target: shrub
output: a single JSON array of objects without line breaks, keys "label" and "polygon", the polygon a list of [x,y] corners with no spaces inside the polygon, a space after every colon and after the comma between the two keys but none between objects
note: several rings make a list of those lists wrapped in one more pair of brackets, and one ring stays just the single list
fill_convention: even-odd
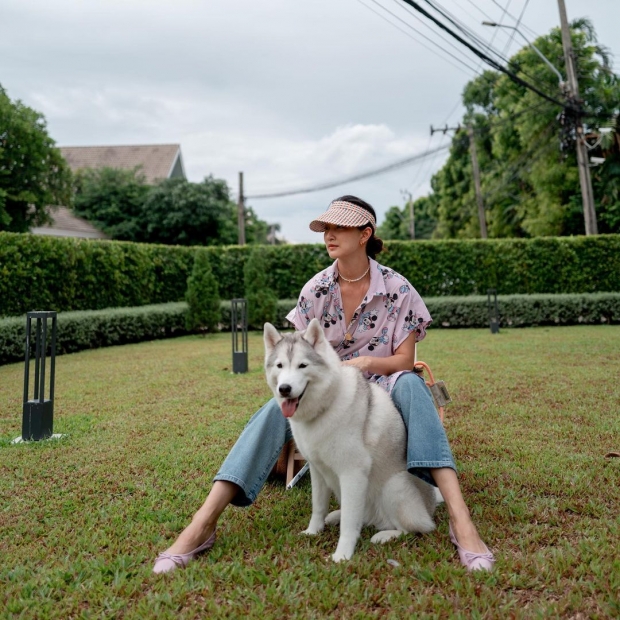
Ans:
[{"label": "shrub", "polygon": [[[500,327],[522,327],[554,325],[603,324],[620,323],[620,293],[596,293],[577,295],[514,295],[498,296],[498,303],[500,318]],[[489,316],[486,296],[470,296],[466,297],[437,297],[424,299],[433,319],[433,327],[464,328],[489,327]]]},{"label": "shrub", "polygon": [[[322,245],[238,246],[201,248],[59,238],[0,232],[0,315],[18,315],[33,309],[64,311],[142,305],[183,300],[196,252],[207,252],[222,300],[245,296],[244,269],[250,252],[255,252],[252,261],[263,260],[265,284],[280,299],[296,298],[304,284],[316,273],[331,263]],[[423,297],[484,295],[489,288],[496,288],[499,294],[550,294],[612,292],[620,292],[620,235],[599,235],[590,237],[388,242],[388,253],[380,255],[381,261],[407,277]]]},{"label": "shrub", "polygon": [[276,319],[278,299],[270,286],[267,273],[267,266],[263,252],[258,248],[254,248],[250,254],[244,268],[245,295],[248,306],[248,324],[251,329],[262,329],[265,322],[274,323]]},{"label": "shrub", "polygon": [[[187,303],[180,302],[140,307],[58,313],[57,354],[70,353],[82,350],[179,336],[187,333],[185,319]],[[578,295],[515,295],[498,297],[501,327],[521,327],[543,325],[620,324],[620,292]],[[433,319],[432,328],[455,328],[488,327],[487,298],[482,296],[456,298],[440,297],[425,300]],[[25,317],[0,318],[0,365],[24,360],[25,330]],[[277,301],[274,325],[280,329],[292,329],[285,316],[296,305],[296,299]],[[231,323],[231,304],[223,300],[220,304],[220,327],[229,331]]]},{"label": "shrub", "polygon": [[[57,320],[57,332],[56,355],[84,350],[176,336],[185,334],[185,316],[187,305],[181,302],[154,306],[59,313]],[[4,364],[24,360],[25,334],[25,317],[0,318],[0,364]]]},{"label": "shrub", "polygon": [[217,330],[221,317],[218,284],[212,272],[208,255],[200,250],[196,255],[191,275],[187,281],[186,301],[188,305],[188,310],[186,316],[186,329],[189,331],[204,330],[212,332]]}]

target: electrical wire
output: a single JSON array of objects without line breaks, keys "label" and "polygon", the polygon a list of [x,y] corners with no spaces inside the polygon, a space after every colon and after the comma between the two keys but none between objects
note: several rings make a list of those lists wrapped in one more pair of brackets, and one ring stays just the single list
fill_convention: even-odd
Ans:
[{"label": "electrical wire", "polygon": [[[531,33],[535,38],[539,38],[537,37],[541,36],[532,29],[525,24],[523,24],[523,27]],[[507,12],[507,14],[513,21],[518,22],[518,18],[517,18],[513,15],[512,14]],[[498,0],[492,0],[492,2],[500,8],[504,8],[496,1]]]},{"label": "electrical wire", "polygon": [[505,58],[501,53],[486,42],[476,33],[471,30],[468,26],[456,17],[453,13],[442,7],[439,3],[434,0],[424,0],[429,6],[455,26],[459,30],[473,43],[479,46],[485,47],[488,51],[498,57],[504,63],[509,64],[509,59]]},{"label": "electrical wire", "polygon": [[504,54],[506,54],[512,43],[515,35],[521,24],[522,19],[530,0],[525,0],[525,1],[518,19],[511,33],[509,40],[504,49]]},{"label": "electrical wire", "polygon": [[[475,74],[479,76],[479,71],[476,71],[473,67],[469,65],[460,57],[455,55],[442,47],[434,40],[418,30],[410,24],[403,20],[388,9],[375,0],[369,0],[407,26],[411,30],[415,32],[458,62],[466,67]],[[423,44],[414,37],[389,20],[383,15],[361,0],[357,0],[358,2],[404,34],[418,43],[429,49],[428,47]],[[461,51],[452,42],[442,37],[442,40],[446,42],[458,52]],[[463,70],[445,58],[442,58],[447,62],[456,68],[462,71]]]},{"label": "electrical wire", "polygon": [[330,181],[303,188],[287,190],[279,190],[245,196],[245,198],[254,200],[256,199],[275,198],[315,192],[375,176],[403,167],[407,166],[415,162],[421,161],[427,157],[436,153],[440,150],[447,150],[448,146],[420,153],[397,161],[385,166],[337,180]]},{"label": "electrical wire", "polygon": [[579,111],[572,103],[566,104],[545,93],[533,85],[519,77],[483,52],[464,39],[423,8],[421,5],[413,0],[401,0],[417,10],[464,45],[480,58],[495,69],[505,74],[514,82],[534,92],[543,98],[563,108],[567,107],[573,111]]}]

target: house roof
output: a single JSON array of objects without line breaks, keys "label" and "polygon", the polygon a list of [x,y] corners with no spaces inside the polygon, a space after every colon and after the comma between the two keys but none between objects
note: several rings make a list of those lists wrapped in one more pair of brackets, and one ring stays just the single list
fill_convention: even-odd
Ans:
[{"label": "house roof", "polygon": [[30,231],[34,234],[52,236],[85,238],[98,239],[108,239],[107,235],[96,228],[86,220],[77,216],[67,207],[60,206],[58,207],[48,207],[48,212],[54,222],[37,227],[33,227]]},{"label": "house roof", "polygon": [[158,180],[168,178],[173,175],[185,178],[185,174],[179,144],[163,144],[161,145],[132,145],[108,146],[60,147],[61,153],[73,171],[86,168],[97,168],[110,167],[130,170],[140,166],[148,183],[153,183]]}]

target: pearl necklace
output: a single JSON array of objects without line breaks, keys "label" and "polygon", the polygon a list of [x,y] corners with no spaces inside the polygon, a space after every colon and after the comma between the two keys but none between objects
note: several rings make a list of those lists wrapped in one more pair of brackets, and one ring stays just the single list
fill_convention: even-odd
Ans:
[{"label": "pearl necklace", "polygon": [[354,279],[349,279],[345,277],[340,273],[339,272],[339,277],[346,281],[350,283],[353,283],[359,281],[365,277],[368,273],[370,269],[370,264],[369,264],[367,269],[364,273],[363,275],[358,278]]}]

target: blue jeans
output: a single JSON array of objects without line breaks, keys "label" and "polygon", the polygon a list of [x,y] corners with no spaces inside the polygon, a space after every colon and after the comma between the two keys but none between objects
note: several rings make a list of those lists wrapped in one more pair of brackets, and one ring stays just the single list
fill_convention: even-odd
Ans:
[{"label": "blue jeans", "polygon": [[[230,481],[239,486],[240,490],[232,503],[239,506],[246,506],[253,503],[278,459],[279,455],[287,441],[293,437],[288,421],[283,415],[275,399],[271,400],[253,415],[222,465],[214,480]],[[432,396],[423,379],[413,373],[406,373],[399,377],[392,391],[392,400],[402,417],[407,430],[407,467],[409,472],[427,482],[434,485],[429,469],[447,467],[456,469],[446,435],[436,410]]]}]

